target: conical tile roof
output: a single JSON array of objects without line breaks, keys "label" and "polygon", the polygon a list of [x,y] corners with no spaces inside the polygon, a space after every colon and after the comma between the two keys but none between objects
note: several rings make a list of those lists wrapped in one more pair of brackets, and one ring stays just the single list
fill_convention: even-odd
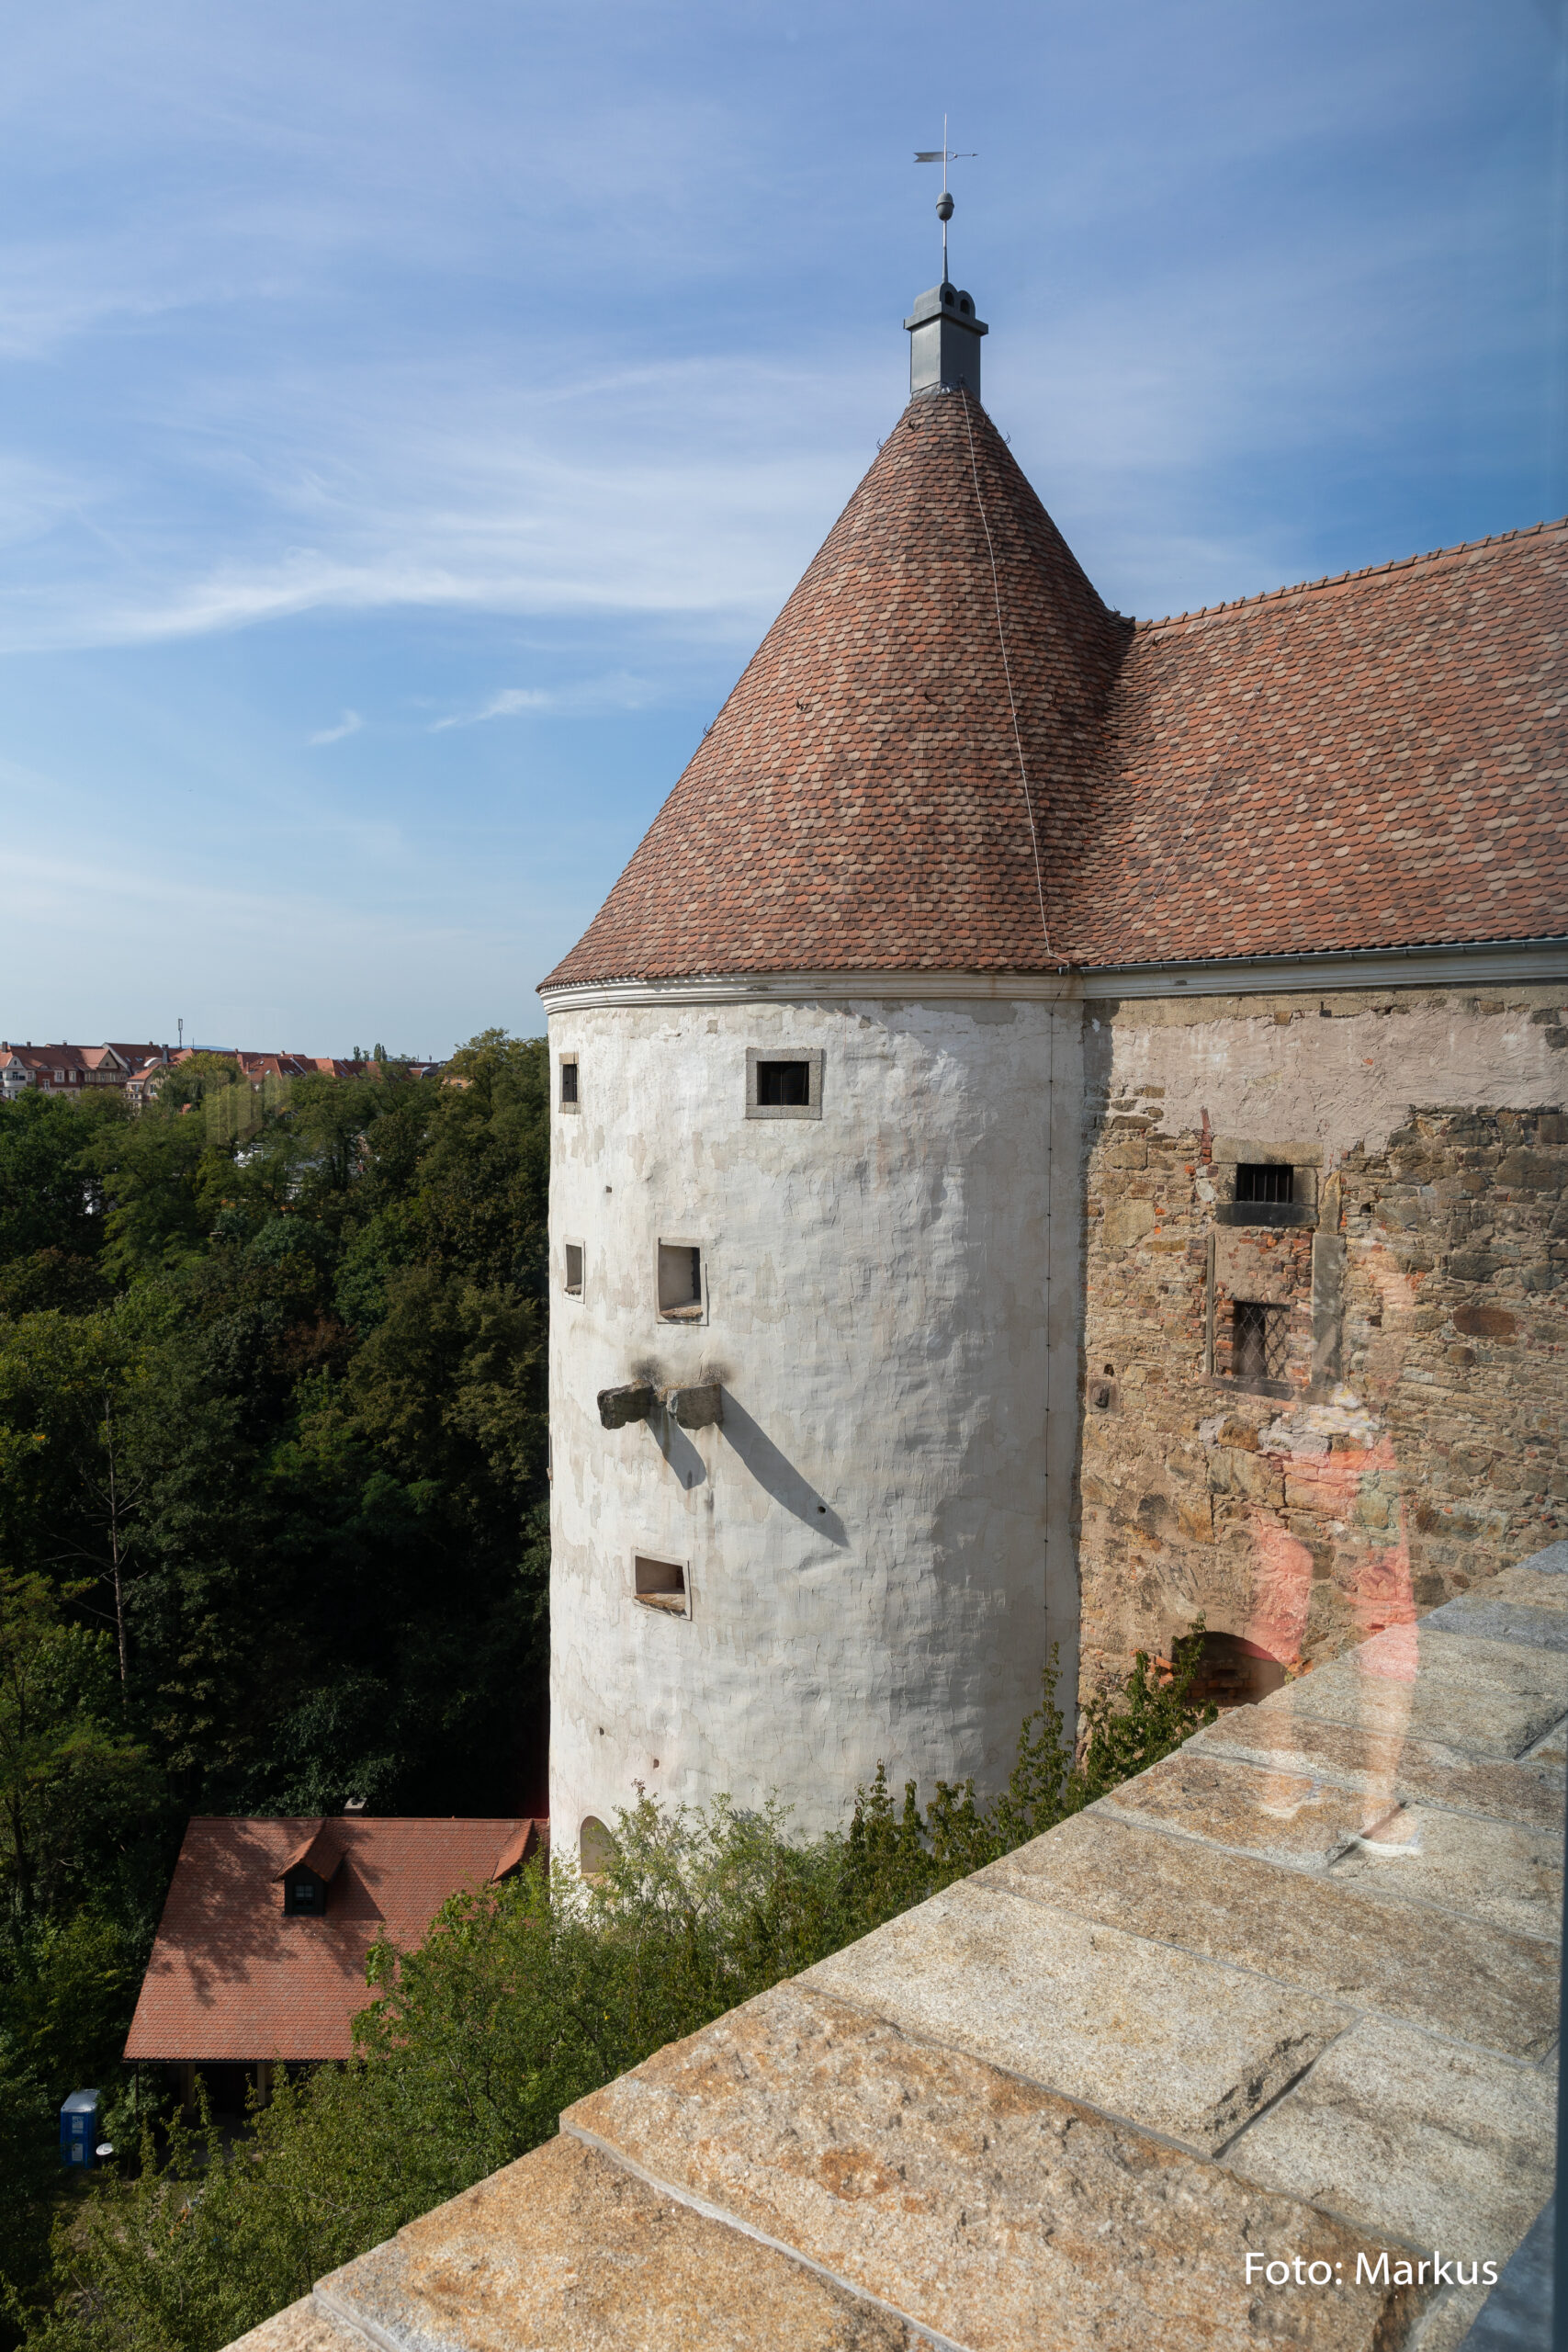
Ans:
[{"label": "conical tile roof", "polygon": [[1090,800],[1105,704],[1132,628],[1102,605],[985,411],[963,390],[912,400],[582,939],[544,985],[783,970],[1041,970],[1059,960],[1050,913]]}]

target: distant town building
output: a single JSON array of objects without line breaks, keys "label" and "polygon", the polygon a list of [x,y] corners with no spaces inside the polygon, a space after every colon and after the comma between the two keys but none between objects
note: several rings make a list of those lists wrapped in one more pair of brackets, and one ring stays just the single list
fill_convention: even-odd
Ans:
[{"label": "distant town building", "polygon": [[171,1048],[167,1044],[108,1042],[96,1046],[54,1044],[37,1046],[0,1041],[0,1102],[11,1101],[31,1089],[50,1093],[79,1093],[89,1087],[119,1087],[133,1104],[140,1108],[166,1079],[169,1071],[198,1054],[231,1060],[256,1089],[268,1080],[319,1075],[380,1078],[391,1068],[416,1077],[438,1077],[444,1065],[420,1059],[388,1062],[286,1053],[254,1052],[237,1048],[196,1046]]},{"label": "distant town building", "polygon": [[167,1057],[167,1047],[107,1043],[95,1046],[52,1044],[37,1046],[0,1041],[0,1099],[9,1100],[30,1088],[51,1093],[74,1093],[91,1087],[123,1087],[145,1063]]}]

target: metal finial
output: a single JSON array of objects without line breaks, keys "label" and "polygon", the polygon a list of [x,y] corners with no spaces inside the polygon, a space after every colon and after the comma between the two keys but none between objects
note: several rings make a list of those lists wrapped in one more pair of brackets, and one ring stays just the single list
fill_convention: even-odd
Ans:
[{"label": "metal finial", "polygon": [[948,119],[944,113],[942,148],[935,151],[916,151],[915,160],[919,163],[942,163],[943,172],[943,187],[936,209],[942,229],[942,281],[945,286],[949,279],[947,226],[954,209],[954,201],[947,187],[947,165],[951,160],[975,159],[976,151],[950,151],[947,145]]}]

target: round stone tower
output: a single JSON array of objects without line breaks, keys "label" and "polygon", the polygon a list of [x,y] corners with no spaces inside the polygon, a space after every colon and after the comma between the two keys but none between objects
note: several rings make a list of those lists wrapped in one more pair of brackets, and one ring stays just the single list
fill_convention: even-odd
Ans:
[{"label": "round stone tower", "polygon": [[894,1779],[1001,1781],[1053,1643],[1074,1691],[1077,1615],[1069,1514],[1078,1374],[1080,1011],[1051,934],[1052,878],[1082,827],[1100,716],[1124,640],[978,402],[981,325],[970,297],[944,282],[914,306],[910,402],[580,944],[545,982],[555,1103],[551,1188],[552,1687],[551,1813],[558,1838],[586,1854],[640,1784],[666,1802],[782,1798],[803,1831],[831,1825],[882,1760]]}]

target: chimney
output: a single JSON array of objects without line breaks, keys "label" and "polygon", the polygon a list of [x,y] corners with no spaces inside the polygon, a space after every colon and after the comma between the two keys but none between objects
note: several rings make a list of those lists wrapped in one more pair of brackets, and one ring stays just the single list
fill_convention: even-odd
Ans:
[{"label": "chimney", "polygon": [[981,396],[981,340],[989,328],[976,317],[973,297],[945,281],[919,296],[904,325],[910,335],[910,397],[926,392],[966,389],[978,403]]}]

